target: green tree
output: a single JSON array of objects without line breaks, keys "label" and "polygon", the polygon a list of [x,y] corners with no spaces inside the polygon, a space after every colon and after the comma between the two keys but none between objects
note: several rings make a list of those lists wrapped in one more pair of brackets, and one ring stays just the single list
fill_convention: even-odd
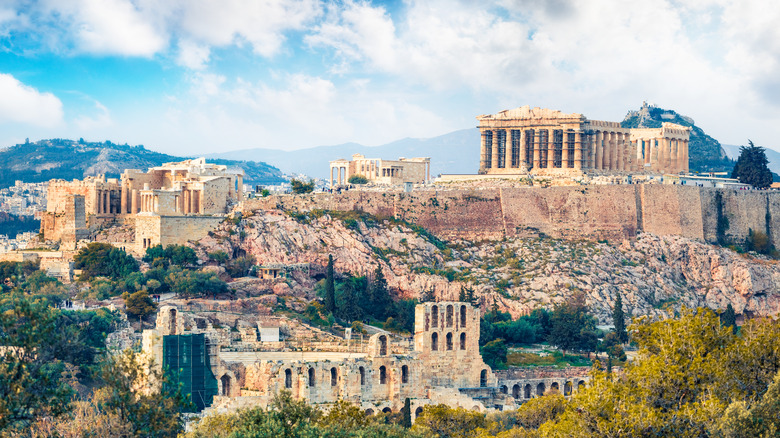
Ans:
[{"label": "green tree", "polygon": [[623,311],[622,300],[622,296],[618,293],[616,298],[612,316],[613,318],[614,329],[618,339],[622,343],[628,342],[628,334],[626,329],[625,316]]},{"label": "green tree", "polygon": [[368,183],[368,179],[364,176],[363,175],[355,174],[356,175],[351,175],[348,180],[348,183],[358,185],[363,185]]},{"label": "green tree", "polygon": [[486,364],[495,369],[504,368],[506,367],[508,349],[503,339],[496,339],[489,342],[480,348],[481,355]]},{"label": "green tree", "polygon": [[376,319],[381,320],[385,319],[389,314],[392,309],[393,302],[389,290],[387,283],[382,270],[381,265],[377,265],[374,271],[373,277],[369,289],[370,307],[373,315]]},{"label": "green tree", "polygon": [[423,411],[416,419],[414,426],[412,430],[437,437],[446,438],[465,438],[470,436],[476,429],[486,427],[486,420],[483,414],[461,408],[451,408],[443,404],[426,406]]},{"label": "green tree", "polygon": [[556,305],[550,317],[551,328],[548,337],[548,341],[565,352],[573,350],[589,352],[595,350],[598,341],[596,333],[596,321],[594,317],[588,314],[583,295],[578,295],[572,300]]},{"label": "green tree", "polygon": [[82,273],[79,278],[80,281],[89,281],[92,277],[103,276],[116,280],[132,273],[138,271],[138,264],[134,258],[126,253],[123,249],[116,248],[109,244],[97,242],[93,242],[82,248],[79,251],[74,257],[74,267],[78,269],[82,269]]},{"label": "green tree", "polygon": [[730,302],[724,311],[721,315],[721,324],[725,327],[731,327],[733,333],[736,334],[737,330],[736,315],[733,307]]},{"label": "green tree", "polygon": [[179,387],[173,387],[161,372],[153,364],[145,362],[140,355],[129,349],[120,354],[108,357],[102,369],[101,376],[105,386],[96,391],[95,400],[106,412],[116,415],[124,424],[129,424],[134,436],[145,437],[176,437],[183,429],[183,418],[180,413],[189,407],[189,401]]},{"label": "green tree", "polygon": [[147,291],[142,289],[133,293],[126,292],[122,295],[125,302],[125,310],[127,314],[137,317],[140,322],[147,316],[154,313],[156,310],[156,305]]},{"label": "green tree", "polygon": [[228,254],[221,250],[217,250],[219,251],[215,251],[208,254],[209,259],[219,264],[224,264],[228,259]]},{"label": "green tree", "polygon": [[364,288],[362,278],[348,277],[344,282],[340,283],[339,291],[337,298],[336,314],[342,319],[346,321],[352,321],[361,320],[364,315],[360,306],[361,298],[360,289]]},{"label": "green tree", "polygon": [[0,435],[13,435],[12,431],[25,427],[37,418],[45,416],[58,416],[68,410],[73,391],[64,381],[65,363],[60,359],[62,354],[67,352],[68,341],[58,322],[58,312],[54,309],[50,308],[46,300],[30,298],[15,294],[4,296],[0,301],[0,342],[3,347],[0,351],[1,364],[0,369]]},{"label": "green tree", "polygon": [[412,427],[411,414],[411,403],[410,398],[406,397],[404,403],[401,413],[402,413],[402,420],[401,424],[404,428],[408,429]]},{"label": "green tree", "polygon": [[328,262],[326,274],[325,291],[325,296],[324,301],[325,307],[327,311],[332,313],[336,311],[335,290],[335,283],[334,274],[333,259],[332,255],[328,255]]},{"label": "green tree", "polygon": [[226,270],[230,276],[235,278],[247,276],[249,272],[251,267],[255,265],[256,260],[253,255],[234,258],[231,262],[226,265]]},{"label": "green tree", "polygon": [[771,172],[768,167],[768,161],[764,148],[756,146],[749,139],[749,147],[740,146],[740,155],[734,167],[731,177],[738,179],[741,183],[753,185],[756,188],[763,189],[769,187],[772,183],[773,178]]},{"label": "green tree", "polygon": [[291,189],[294,194],[304,194],[313,192],[315,184],[313,180],[306,182],[296,179],[291,179],[290,184],[291,182]]}]

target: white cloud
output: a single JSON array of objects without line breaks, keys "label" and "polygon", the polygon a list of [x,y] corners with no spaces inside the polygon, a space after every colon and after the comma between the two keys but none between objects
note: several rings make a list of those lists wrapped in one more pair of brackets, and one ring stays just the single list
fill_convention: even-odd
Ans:
[{"label": "white cloud", "polygon": [[109,109],[96,100],[93,100],[95,112],[95,114],[90,116],[85,114],[80,115],[74,119],[74,123],[80,132],[89,132],[110,127],[114,125]]},{"label": "white cloud", "polygon": [[201,70],[205,69],[210,57],[210,50],[208,46],[200,45],[187,40],[178,42],[178,50],[177,63],[182,66],[195,70]]},{"label": "white cloud", "polygon": [[0,123],[22,123],[38,127],[47,128],[55,127],[61,124],[63,120],[63,111],[62,102],[51,93],[47,92],[42,93],[35,89],[22,83],[11,75],[0,73],[0,113]]}]

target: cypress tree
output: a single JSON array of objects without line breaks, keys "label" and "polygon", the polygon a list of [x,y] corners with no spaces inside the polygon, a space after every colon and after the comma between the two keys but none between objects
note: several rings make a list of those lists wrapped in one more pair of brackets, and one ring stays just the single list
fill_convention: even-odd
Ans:
[{"label": "cypress tree", "polygon": [[410,399],[406,397],[402,411],[402,421],[401,425],[405,428],[409,429],[412,425],[411,418],[411,410]]},{"label": "cypress tree", "polygon": [[721,315],[721,325],[725,327],[731,326],[733,335],[736,334],[737,329],[736,318],[736,314],[730,302],[726,309]]},{"label": "cypress tree", "polygon": [[388,315],[392,303],[386,279],[384,277],[381,266],[377,265],[374,274],[370,289],[370,298],[371,310],[374,316],[379,320],[384,320]]},{"label": "cypress tree", "polygon": [[334,276],[333,259],[332,255],[329,255],[326,277],[325,293],[325,297],[324,302],[326,310],[332,313],[336,311],[335,289]]},{"label": "cypress tree", "polygon": [[613,310],[613,322],[618,339],[622,343],[626,343],[628,340],[628,335],[626,329],[625,318],[622,306],[622,299],[620,294],[618,294],[615,303]]}]

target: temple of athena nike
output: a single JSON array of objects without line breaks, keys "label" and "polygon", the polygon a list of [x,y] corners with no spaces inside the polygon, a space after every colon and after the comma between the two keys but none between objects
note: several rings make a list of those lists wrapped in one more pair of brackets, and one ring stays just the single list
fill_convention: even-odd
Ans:
[{"label": "temple of athena nike", "polygon": [[562,175],[583,173],[675,173],[688,172],[688,143],[691,128],[672,123],[664,122],[660,128],[624,128],[617,122],[590,120],[578,113],[566,114],[556,110],[536,108],[526,106],[490,115],[477,116],[481,137],[480,174],[493,175],[524,174],[530,171],[536,174]]}]

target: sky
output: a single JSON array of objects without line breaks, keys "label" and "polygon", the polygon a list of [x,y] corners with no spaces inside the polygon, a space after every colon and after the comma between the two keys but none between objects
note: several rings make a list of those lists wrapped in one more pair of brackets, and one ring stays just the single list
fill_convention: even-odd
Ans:
[{"label": "sky", "polygon": [[527,105],[579,113],[596,120],[621,121],[629,109],[638,109],[644,101],[689,116],[709,134],[725,144],[746,144],[748,139],[759,145],[780,150],[780,4],[775,0],[546,0],[406,0],[402,1],[234,0],[0,0],[0,147],[47,138],[65,138],[145,145],[149,149],[179,155],[196,155],[259,147],[288,150],[349,142],[378,145],[407,137],[426,138],[476,126],[476,116]]}]

